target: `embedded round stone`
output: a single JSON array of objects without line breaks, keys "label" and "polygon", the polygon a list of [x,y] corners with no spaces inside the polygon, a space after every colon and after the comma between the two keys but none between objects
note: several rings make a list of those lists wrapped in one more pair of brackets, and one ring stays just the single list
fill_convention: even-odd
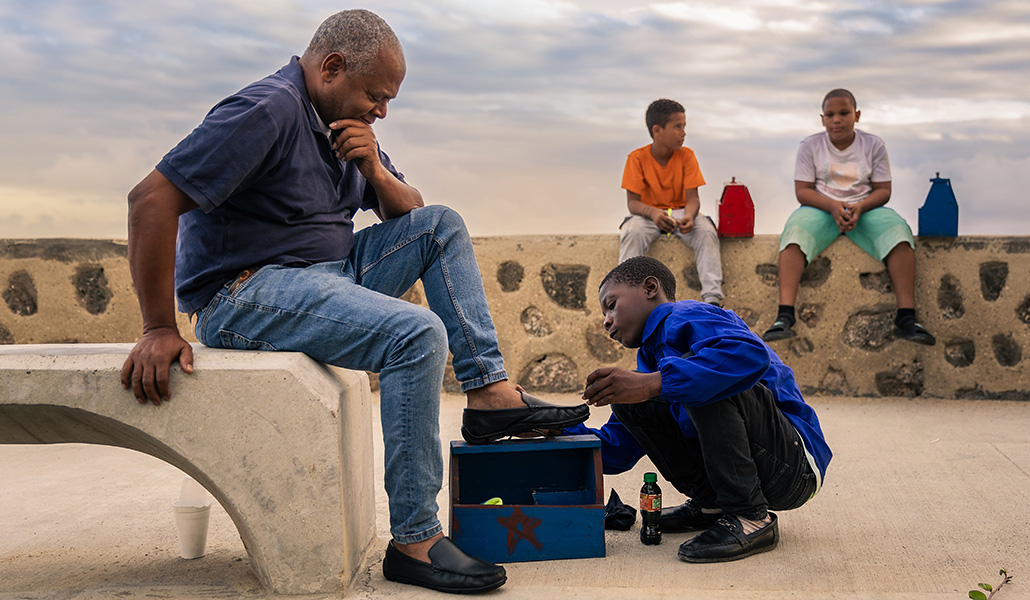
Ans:
[{"label": "embedded round stone", "polygon": [[893,340],[892,332],[893,328],[893,307],[887,306],[882,306],[871,309],[862,310],[850,316],[845,324],[842,335],[842,339],[846,344],[863,349],[877,351],[881,349]]},{"label": "embedded round stone", "polygon": [[975,359],[975,343],[969,339],[957,339],[945,343],[945,360],[954,367],[965,367],[971,365]]},{"label": "embedded round stone", "polygon": [[798,309],[798,319],[811,328],[815,328],[820,322],[823,310],[823,304],[819,303],[813,304],[802,304]]},{"label": "embedded round stone", "polygon": [[1021,362],[1021,349],[1018,343],[1013,339],[1011,334],[997,334],[992,337],[992,347],[996,360],[1001,366],[1010,367],[1015,366]]},{"label": "embedded round stone", "polygon": [[902,396],[913,397],[921,395],[924,387],[924,380],[923,367],[917,362],[910,364],[903,365],[893,370],[881,372],[875,375],[875,381],[878,392],[884,396]]},{"label": "embedded round stone", "polygon": [[763,263],[756,266],[755,271],[763,284],[769,286],[776,286],[778,281],[778,269],[776,264]]},{"label": "embedded round stone", "polygon": [[831,366],[827,370],[820,383],[820,388],[823,393],[838,395],[846,394],[850,392],[847,382],[846,376],[844,372]]},{"label": "embedded round stone", "polygon": [[531,305],[522,312],[520,319],[521,323],[527,334],[533,337],[545,337],[552,333],[552,329],[543,312],[535,306]]},{"label": "embedded round stone", "polygon": [[1006,285],[1009,271],[1009,267],[1008,263],[999,261],[992,261],[979,264],[979,269],[980,285],[982,297],[986,300],[992,302],[998,299]]},{"label": "embedded round stone", "polygon": [[860,284],[863,288],[876,291],[882,294],[888,294],[893,293],[893,288],[889,273],[885,270],[874,273],[861,273],[859,276]]},{"label": "embedded round stone", "polygon": [[11,274],[8,280],[8,286],[2,295],[8,307],[15,315],[28,316],[35,314],[38,310],[38,295],[32,276],[26,271],[20,270]]},{"label": "embedded round stone", "polygon": [[957,319],[963,316],[965,312],[959,280],[950,273],[941,277],[940,284],[937,295],[937,303],[942,315],[946,319]]},{"label": "embedded round stone", "polygon": [[497,279],[503,292],[511,292],[518,291],[524,276],[524,269],[520,263],[513,261],[505,261],[499,267],[497,273]]},{"label": "embedded round stone", "polygon": [[754,328],[758,322],[759,318],[759,314],[758,312],[748,308],[734,308],[733,311],[738,316],[747,324],[749,328]]},{"label": "embedded round stone", "polygon": [[530,362],[523,370],[519,382],[526,390],[560,393],[580,391],[584,388],[584,381],[579,377],[577,364],[565,354],[555,353],[540,357]]},{"label": "embedded round stone", "polygon": [[789,348],[792,353],[796,356],[800,357],[813,351],[815,345],[806,337],[804,338],[796,338],[790,341]]},{"label": "embedded round stone", "polygon": [[696,263],[691,263],[684,268],[682,273],[685,284],[691,289],[698,291],[702,291],[702,285],[697,268]]},{"label": "embedded round stone", "polygon": [[587,346],[592,356],[598,360],[605,363],[610,363],[615,362],[622,358],[624,350],[622,345],[614,341],[599,327],[593,325],[586,328],[585,333]]},{"label": "embedded round stone", "polygon": [[91,314],[96,315],[104,313],[113,295],[109,287],[107,279],[102,266],[97,264],[85,264],[77,267],[76,272],[72,279],[78,302]]},{"label": "embedded round stone", "polygon": [[585,291],[586,283],[591,268],[585,265],[571,265],[549,264],[541,269],[541,279],[545,291],[552,300],[560,306],[571,309],[584,309],[586,297]]},{"label": "embedded round stone", "polygon": [[832,265],[830,260],[824,256],[819,256],[808,264],[803,271],[800,282],[801,286],[813,288],[823,285],[829,277],[832,270]]}]

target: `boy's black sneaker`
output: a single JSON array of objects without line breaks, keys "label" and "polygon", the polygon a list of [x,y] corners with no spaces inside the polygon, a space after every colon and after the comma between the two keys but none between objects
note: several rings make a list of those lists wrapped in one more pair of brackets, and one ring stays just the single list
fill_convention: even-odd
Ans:
[{"label": "boy's black sneaker", "polygon": [[901,320],[900,323],[896,323],[893,331],[893,335],[898,338],[929,346],[935,345],[936,341],[935,337],[931,334],[920,324],[915,319],[910,317]]}]

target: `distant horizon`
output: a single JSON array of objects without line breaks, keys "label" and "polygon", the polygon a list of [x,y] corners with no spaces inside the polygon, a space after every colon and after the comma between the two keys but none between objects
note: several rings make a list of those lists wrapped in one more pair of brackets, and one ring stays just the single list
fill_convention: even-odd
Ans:
[{"label": "distant horizon", "polygon": [[[1008,236],[1030,233],[1030,215],[1025,197],[1030,186],[1030,57],[1026,51],[1030,4],[995,1],[941,4],[916,0],[854,4],[846,0],[749,0],[651,3],[616,0],[430,0],[416,5],[400,0],[384,0],[369,7],[391,23],[405,49],[409,73],[385,120],[374,126],[383,149],[430,204],[447,204],[463,215],[473,236],[614,234],[627,211],[620,178],[627,153],[650,142],[642,117],[648,103],[659,96],[677,99],[687,110],[687,145],[695,151],[707,184],[700,189],[702,212],[715,218],[724,183],[733,177],[748,187],[756,206],[756,234],[778,234],[796,204],[792,181],[794,154],[799,140],[820,130],[819,102],[827,90],[843,86],[856,94],[862,115],[859,128],[884,138],[891,157],[894,193],[889,204],[918,232],[918,214],[936,173],[951,180],[959,205],[959,235]],[[0,7],[0,44],[8,58],[0,69],[0,239],[125,239],[127,192],[224,97],[278,69],[304,48],[318,24],[339,7],[323,0],[290,3],[188,0],[164,6],[118,0],[36,2],[15,0]],[[359,226],[375,221],[372,212],[357,216]]]}]

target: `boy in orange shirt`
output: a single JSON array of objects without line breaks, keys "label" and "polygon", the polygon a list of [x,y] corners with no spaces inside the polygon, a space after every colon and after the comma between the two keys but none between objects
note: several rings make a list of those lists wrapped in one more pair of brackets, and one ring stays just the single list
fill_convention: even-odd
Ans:
[{"label": "boy in orange shirt", "polygon": [[627,206],[630,213],[620,227],[620,263],[630,258],[646,254],[651,243],[663,233],[675,236],[694,250],[701,287],[701,300],[720,307],[723,303],[721,257],[717,232],[712,220],[699,213],[700,203],[697,188],[705,183],[693,151],[683,146],[686,120],[684,106],[672,100],[660,99],[651,103],[646,112],[645,121],[653,142],[630,153],[625,164],[622,186],[627,192]]}]

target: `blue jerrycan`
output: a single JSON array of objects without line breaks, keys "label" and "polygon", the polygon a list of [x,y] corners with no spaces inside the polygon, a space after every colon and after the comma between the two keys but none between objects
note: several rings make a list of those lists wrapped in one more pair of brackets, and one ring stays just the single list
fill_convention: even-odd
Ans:
[{"label": "blue jerrycan", "polygon": [[949,179],[940,177],[939,171],[936,177],[930,180],[932,184],[924,205],[918,209],[918,236],[923,237],[956,237],[958,230],[958,205]]}]

